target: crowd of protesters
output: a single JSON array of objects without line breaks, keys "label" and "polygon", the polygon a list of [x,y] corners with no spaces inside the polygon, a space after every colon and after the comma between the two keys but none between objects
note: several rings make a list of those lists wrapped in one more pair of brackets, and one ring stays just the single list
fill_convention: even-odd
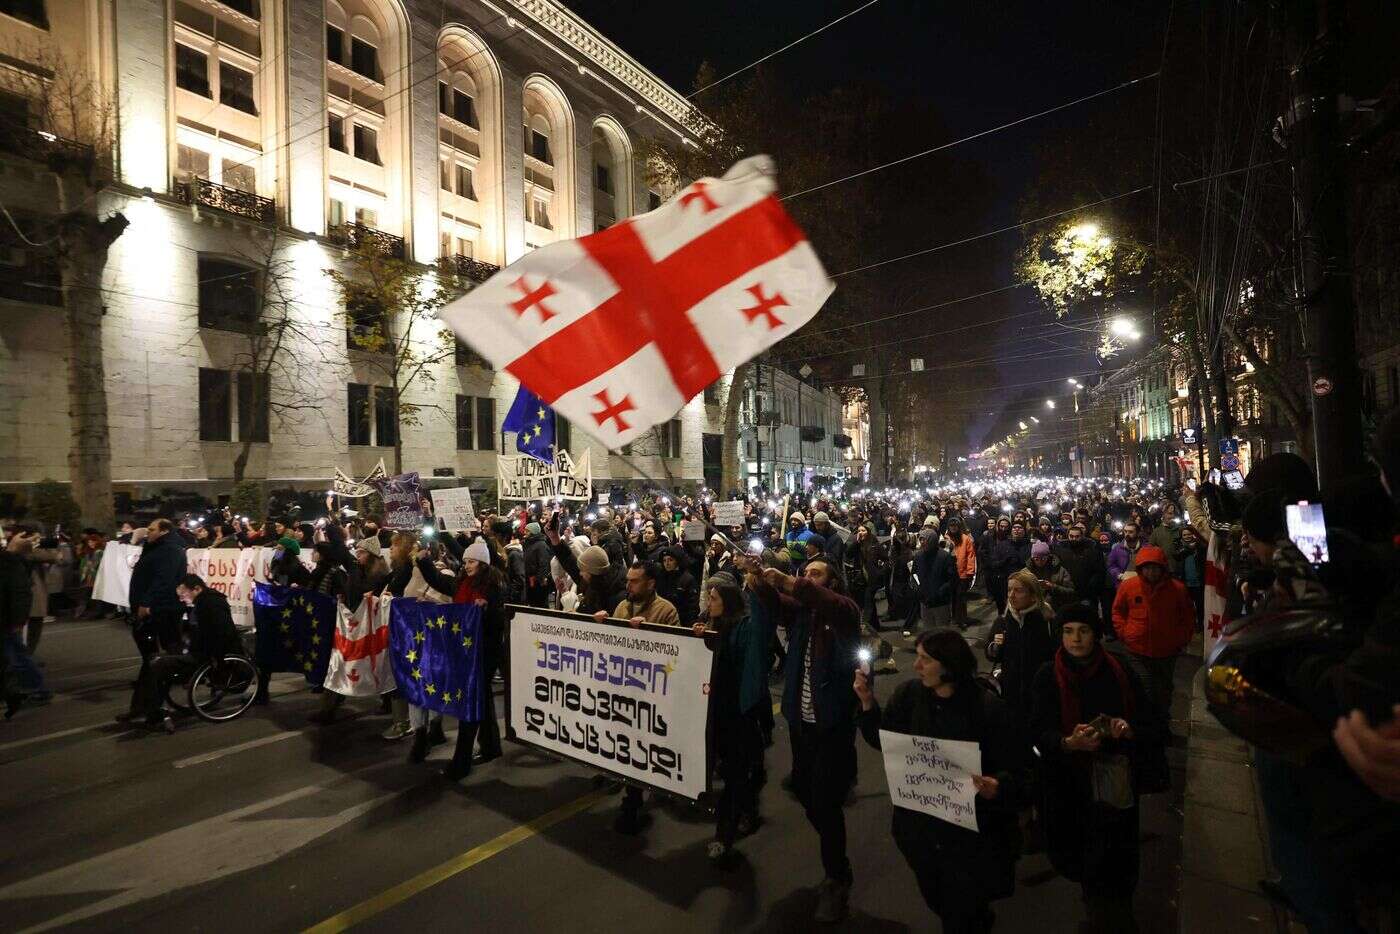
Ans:
[{"label": "crowd of protesters", "polygon": [[[1012,894],[1018,856],[1043,848],[1057,871],[1082,887],[1086,931],[1133,931],[1142,795],[1167,791],[1177,661],[1202,630],[1207,587],[1221,594],[1223,619],[1247,621],[1306,605],[1348,625],[1349,638],[1314,639],[1262,662],[1294,712],[1336,735],[1302,761],[1259,746],[1260,781],[1279,878],[1262,883],[1317,930],[1381,930],[1375,918],[1394,920],[1394,886],[1383,879],[1399,828],[1400,659],[1394,546],[1400,473],[1396,441],[1382,433],[1381,474],[1326,494],[1332,562],[1304,561],[1288,537],[1286,505],[1320,496],[1305,462],[1281,454],[1258,463],[1238,493],[1210,483],[974,475],[924,489],[837,489],[744,497],[742,525],[714,524],[715,493],[653,493],[573,510],[558,502],[483,514],[479,533],[385,529],[373,516],[251,522],[222,513],[121,529],[116,538],[142,545],[125,610],[146,664],[125,717],[171,728],[151,683],[172,656],[231,646],[222,597],[186,571],[185,548],[272,547],[271,582],[332,594],[352,608],[370,594],[482,606],[484,690],[505,677],[503,640],[509,603],[551,608],[630,624],[691,627],[717,655],[708,703],[719,787],[710,857],[720,868],[734,865],[739,841],[760,829],[777,684],[792,751],[783,786],[798,798],[816,835],[825,878],[818,892],[817,921],[845,918],[854,869],[847,852],[844,810],[856,776],[856,736],[878,747],[882,730],[979,743],[983,774],[976,775],[978,832],[897,807],[891,833],[944,931],[991,931],[994,901]],[[57,611],[96,617],[112,610],[87,600],[106,539],[90,528],[77,540],[13,522],[0,555],[0,589],[10,710],[49,698],[35,654],[44,625]],[[408,760],[419,764],[446,736],[439,716],[386,694],[387,740],[412,739]],[[503,752],[495,716],[463,725],[444,775],[457,781]],[[914,677],[879,704],[871,661],[911,653]],[[646,827],[643,790],[627,785],[614,827],[623,834]],[[334,721],[343,698],[324,690],[314,720]],[[265,675],[257,700],[270,699]]]}]

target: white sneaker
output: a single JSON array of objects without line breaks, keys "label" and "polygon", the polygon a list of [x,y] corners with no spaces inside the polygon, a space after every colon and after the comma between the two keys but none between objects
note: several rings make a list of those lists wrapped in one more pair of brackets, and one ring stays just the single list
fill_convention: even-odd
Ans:
[{"label": "white sneaker", "polygon": [[412,735],[412,729],[408,721],[396,721],[382,734],[382,738],[389,741],[399,740]]}]

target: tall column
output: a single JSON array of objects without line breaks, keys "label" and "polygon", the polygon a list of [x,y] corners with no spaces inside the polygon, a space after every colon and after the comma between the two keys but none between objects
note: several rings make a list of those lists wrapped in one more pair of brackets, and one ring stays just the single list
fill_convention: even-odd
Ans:
[{"label": "tall column", "polygon": [[318,234],[325,233],[326,187],[326,114],[324,6],[317,0],[286,0],[286,53],[283,57],[287,93],[286,118],[280,130],[279,157],[282,161],[279,178],[284,179],[285,190],[279,194],[288,206],[289,225],[298,230]]},{"label": "tall column", "polygon": [[165,193],[170,187],[170,134],[167,85],[169,44],[165,0],[115,0],[114,9],[118,102],[118,142],[119,176],[124,183]]}]

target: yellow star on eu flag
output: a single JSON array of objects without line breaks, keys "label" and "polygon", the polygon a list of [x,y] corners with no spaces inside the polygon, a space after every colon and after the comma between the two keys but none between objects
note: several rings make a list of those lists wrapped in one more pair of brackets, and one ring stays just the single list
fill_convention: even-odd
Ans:
[{"label": "yellow star on eu flag", "polygon": [[412,677],[417,680],[421,680],[422,676],[421,669],[416,667],[412,669]]},{"label": "yellow star on eu flag", "polygon": [[289,623],[281,623],[280,626],[280,630],[284,633],[289,633],[291,628]]},{"label": "yellow star on eu flag", "polygon": [[306,672],[310,672],[312,669],[312,662],[308,661],[304,663],[303,667]]},{"label": "yellow star on eu flag", "polygon": [[322,642],[322,638],[319,633],[315,633],[312,637],[312,642],[314,645],[318,645]]},{"label": "yellow star on eu flag", "polygon": [[460,624],[455,622],[454,622],[452,626],[451,631],[454,635],[460,634]]},{"label": "yellow star on eu flag", "polygon": [[411,649],[406,655],[406,659],[411,663],[416,662],[418,658],[418,654],[416,651]]},{"label": "yellow star on eu flag", "polygon": [[460,701],[463,699],[463,691],[459,688],[456,692],[455,696],[455,700]]},{"label": "yellow star on eu flag", "polygon": [[415,633],[414,637],[415,641],[420,643],[424,641],[425,636],[424,632],[420,630]]},{"label": "yellow star on eu flag", "polygon": [[282,613],[283,618],[290,618],[292,615],[292,608],[285,608]]},{"label": "yellow star on eu flag", "polygon": [[464,648],[471,648],[474,640],[470,637],[465,637],[462,642]]},{"label": "yellow star on eu flag", "polygon": [[424,688],[426,693],[431,696],[435,696],[438,692],[437,688],[431,683],[428,683]]},{"label": "yellow star on eu flag", "polygon": [[537,411],[537,418],[542,422],[546,415],[544,408],[540,407]]}]

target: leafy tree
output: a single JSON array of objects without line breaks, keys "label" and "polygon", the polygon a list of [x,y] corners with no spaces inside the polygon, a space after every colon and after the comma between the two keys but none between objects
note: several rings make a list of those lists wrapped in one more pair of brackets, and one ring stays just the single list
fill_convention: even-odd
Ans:
[{"label": "leafy tree", "polygon": [[79,505],[73,497],[70,485],[47,478],[33,485],[30,492],[30,509],[34,517],[51,530],[56,526],[61,526],[70,532],[78,527],[81,517]]},{"label": "leafy tree", "polygon": [[[351,350],[357,351],[356,361],[388,383],[379,389],[391,391],[394,423],[393,454],[394,474],[402,473],[402,429],[421,424],[425,408],[437,408],[415,401],[414,392],[434,384],[438,365],[454,357],[455,335],[437,317],[438,310],[467,289],[448,266],[432,269],[398,259],[371,239],[349,252],[348,272],[330,268],[325,271],[339,289],[344,303],[342,313]],[[373,420],[372,400],[364,418]]]}]

